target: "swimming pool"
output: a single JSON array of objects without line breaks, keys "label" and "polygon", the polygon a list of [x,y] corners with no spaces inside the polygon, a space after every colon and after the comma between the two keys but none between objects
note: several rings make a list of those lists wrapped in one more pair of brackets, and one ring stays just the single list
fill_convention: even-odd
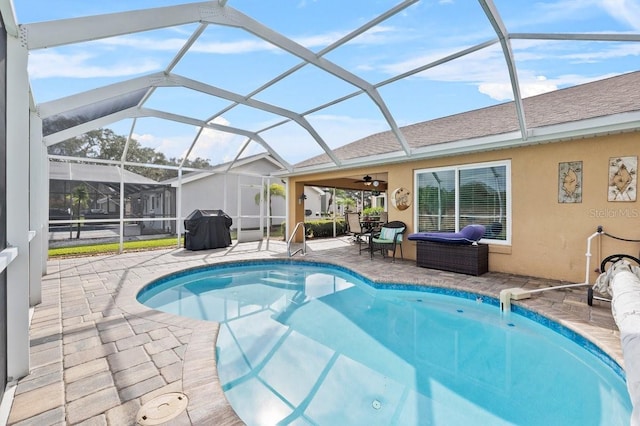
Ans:
[{"label": "swimming pool", "polygon": [[221,322],[216,348],[218,374],[227,398],[240,417],[249,425],[287,424],[306,425],[508,425],[629,425],[631,406],[621,368],[589,342],[556,323],[519,307],[507,316],[501,315],[496,300],[463,292],[398,284],[384,286],[373,283],[346,269],[312,262],[261,261],[214,266],[180,272],[147,285],[137,299],[149,307],[174,314]]}]

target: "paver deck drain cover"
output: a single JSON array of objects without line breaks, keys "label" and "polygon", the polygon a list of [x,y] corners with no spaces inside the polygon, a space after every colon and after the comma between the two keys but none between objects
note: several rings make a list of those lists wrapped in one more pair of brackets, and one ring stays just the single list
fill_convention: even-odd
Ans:
[{"label": "paver deck drain cover", "polygon": [[176,417],[185,410],[188,404],[188,400],[187,396],[181,393],[168,393],[157,397],[149,401],[141,407],[138,412],[137,419],[138,424],[143,426],[154,425],[158,425],[166,422]]}]

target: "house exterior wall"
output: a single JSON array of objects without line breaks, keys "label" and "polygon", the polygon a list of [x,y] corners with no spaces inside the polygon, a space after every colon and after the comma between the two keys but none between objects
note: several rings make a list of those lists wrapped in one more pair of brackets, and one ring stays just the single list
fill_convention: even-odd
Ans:
[{"label": "house exterior wall", "polygon": [[[396,164],[374,166],[364,169],[324,173],[322,178],[377,172],[388,172],[389,194],[396,188],[404,187],[412,191],[412,208],[400,211],[389,205],[389,220],[400,220],[408,224],[408,233],[415,232],[415,203],[414,172],[421,169],[504,160],[511,160],[511,243],[490,245],[489,270],[494,271],[576,282],[585,282],[587,238],[601,225],[608,234],[630,239],[640,239],[640,199],[633,202],[610,202],[607,197],[609,184],[609,159],[619,157],[640,156],[640,132],[629,133],[552,143]],[[559,162],[582,161],[582,203],[558,203]],[[628,253],[638,257],[640,244],[624,242],[605,237],[598,237],[593,243],[589,282],[593,283],[598,274],[594,271],[605,256],[614,253]],[[415,259],[415,242],[405,241],[404,258]],[[321,175],[290,177],[291,188],[307,179],[315,179]],[[290,205],[290,212],[293,222],[299,209]]]},{"label": "house exterior wall", "polygon": [[323,193],[318,192],[315,188],[306,187],[304,193],[307,198],[303,201],[305,212],[305,216],[307,220],[320,219],[321,217],[321,213],[324,209],[323,208]]}]

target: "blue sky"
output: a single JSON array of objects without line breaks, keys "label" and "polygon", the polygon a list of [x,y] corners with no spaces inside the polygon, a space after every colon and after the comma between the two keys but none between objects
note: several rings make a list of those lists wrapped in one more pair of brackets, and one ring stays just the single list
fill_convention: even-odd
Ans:
[{"label": "blue sky", "polygon": [[[324,58],[374,85],[497,36],[477,2],[470,0],[421,0],[344,45],[326,54]],[[29,67],[35,102],[44,102],[121,81],[164,70],[198,25],[193,24],[30,52]],[[499,45],[492,46],[379,88],[379,92],[399,126],[480,108],[511,100],[512,96],[505,60]],[[640,43],[520,40],[512,41],[522,95],[530,96],[640,69]],[[245,96],[302,61],[239,29],[210,25],[172,72]],[[395,0],[228,0],[227,5],[245,14],[316,53],[400,2]],[[494,0],[509,33],[599,33],[640,34],[640,0],[562,0],[556,1]],[[343,96],[356,92],[357,88],[309,64],[277,84],[257,94],[255,99],[298,112],[308,111]],[[379,110],[369,97],[360,95],[306,116],[331,148],[390,128]],[[27,23],[180,4],[186,1],[154,0],[113,0],[102,2],[57,0],[54,7],[42,0],[15,1],[18,23]],[[133,135],[143,144],[163,152],[169,157],[182,157],[195,137],[198,129],[188,125],[147,118],[138,120]],[[230,102],[181,88],[163,88],[156,91],[146,106],[205,120],[223,110]],[[291,122],[260,134],[289,162],[294,163],[323,152],[307,132]],[[219,163],[232,159],[246,138],[207,129],[200,137],[192,154]],[[256,132],[282,120],[279,116],[246,107],[236,107],[218,117],[215,122]],[[131,129],[132,119],[107,126],[126,136]],[[263,151],[259,144],[251,143],[245,155]]]}]

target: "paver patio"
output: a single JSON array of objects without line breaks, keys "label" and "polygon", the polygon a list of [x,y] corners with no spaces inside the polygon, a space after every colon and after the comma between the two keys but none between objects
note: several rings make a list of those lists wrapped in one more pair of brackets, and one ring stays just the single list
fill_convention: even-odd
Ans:
[{"label": "paver patio", "polygon": [[[287,257],[285,243],[273,241],[235,244],[228,248],[193,252],[180,249],[153,251],[48,261],[47,275],[43,279],[43,302],[34,309],[31,327],[31,374],[19,381],[9,419],[9,425],[134,425],[139,408],[154,397],[173,392],[181,392],[188,396],[188,408],[171,421],[170,425],[238,425],[242,423],[227,403],[218,380],[215,367],[215,342],[218,330],[216,323],[183,318],[151,310],[134,300],[138,290],[153,279],[186,268],[229,261]],[[374,280],[423,284],[461,289],[495,297],[505,288],[520,287],[531,289],[566,284],[542,279],[491,272],[478,277],[419,268],[410,260],[392,262],[379,256],[372,260],[365,254],[360,256],[356,247],[346,238],[309,241],[308,252],[304,259],[328,262],[348,267]],[[609,304],[596,301],[593,307],[586,305],[586,288],[544,291],[518,303],[552,318],[592,340],[619,363],[623,364],[618,331],[612,318]]]}]

